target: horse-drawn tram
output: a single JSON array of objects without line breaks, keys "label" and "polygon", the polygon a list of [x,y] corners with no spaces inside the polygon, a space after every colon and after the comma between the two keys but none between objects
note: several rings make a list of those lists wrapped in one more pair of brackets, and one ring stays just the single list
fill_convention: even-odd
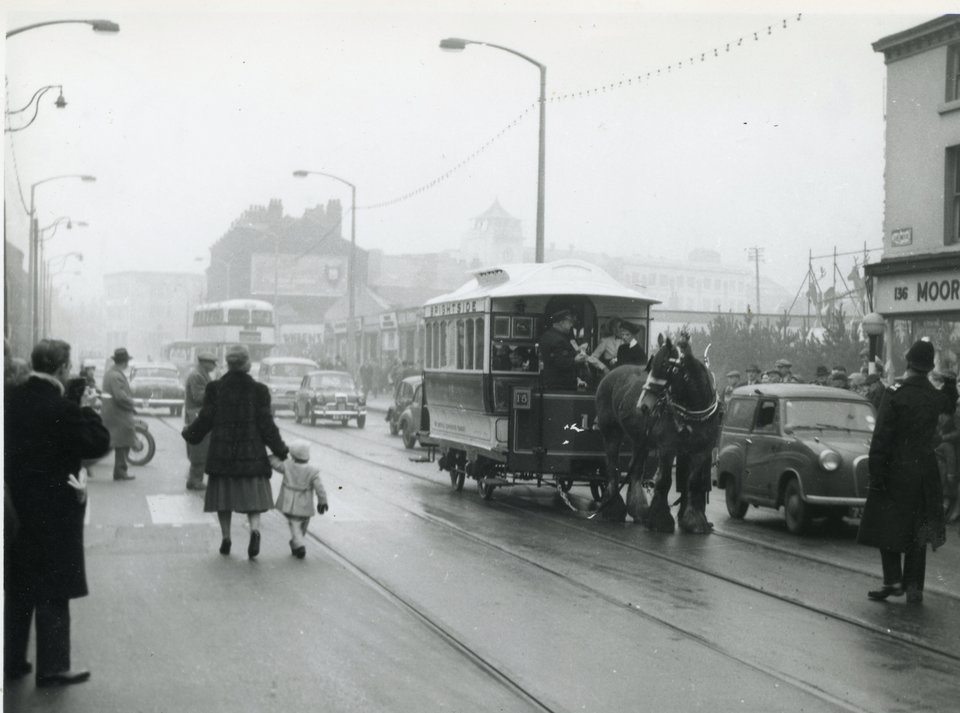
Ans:
[{"label": "horse-drawn tram", "polygon": [[[449,472],[452,488],[461,490],[467,477],[477,480],[479,494],[488,500],[495,488],[524,482],[547,483],[568,490],[574,484],[589,484],[594,498],[600,500],[606,481],[603,439],[596,426],[595,392],[597,384],[611,366],[610,345],[616,345],[616,330],[626,329],[635,353],[646,352],[650,325],[650,306],[659,302],[620,284],[602,269],[580,260],[563,260],[541,264],[512,264],[473,271],[474,278],[457,290],[425,303],[425,348],[424,393],[429,415],[429,437],[439,445],[439,468]],[[559,342],[563,351],[581,354],[573,368],[577,377],[558,388],[552,363],[557,350],[544,347]]]}]

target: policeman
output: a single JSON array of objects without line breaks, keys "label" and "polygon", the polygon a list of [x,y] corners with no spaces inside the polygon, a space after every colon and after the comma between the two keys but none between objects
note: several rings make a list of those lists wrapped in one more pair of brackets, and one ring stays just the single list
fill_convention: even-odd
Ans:
[{"label": "policeman", "polygon": [[946,379],[942,390],[937,390],[926,377],[934,367],[934,347],[930,342],[921,340],[913,344],[906,355],[908,366],[904,380],[892,386],[884,393],[871,443],[869,457],[869,489],[857,539],[859,543],[880,549],[884,585],[868,592],[869,599],[880,600],[906,593],[908,603],[922,602],[925,574],[926,550],[928,542],[935,549],[945,542],[945,528],[942,487],[934,447],[934,438],[940,414],[952,414],[957,398],[956,379]]},{"label": "policeman", "polygon": [[577,390],[577,365],[587,361],[587,355],[581,352],[573,345],[571,333],[574,325],[574,316],[572,310],[564,309],[552,314],[552,325],[540,337],[540,357],[543,363],[543,369],[541,373],[542,386],[546,389]]},{"label": "policeman", "polygon": [[[216,356],[210,352],[202,351],[197,354],[197,365],[189,375],[186,382],[184,404],[184,417],[186,426],[190,424],[197,418],[203,403],[206,386],[212,379],[211,375],[216,367]],[[190,463],[186,486],[187,490],[203,490],[205,486],[203,481],[209,440],[209,433],[198,445],[187,444],[187,455]]]},{"label": "policeman", "polygon": [[780,382],[785,383],[799,383],[799,380],[792,373],[792,363],[786,359],[778,359],[775,363],[775,367],[780,376]]}]

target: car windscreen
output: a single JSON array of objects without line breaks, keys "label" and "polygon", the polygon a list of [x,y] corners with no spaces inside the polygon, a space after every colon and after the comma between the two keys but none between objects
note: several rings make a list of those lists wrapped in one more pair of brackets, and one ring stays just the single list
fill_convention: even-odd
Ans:
[{"label": "car windscreen", "polygon": [[348,375],[330,374],[312,378],[312,387],[327,390],[332,389],[346,391],[355,391],[353,379]]},{"label": "car windscreen", "polygon": [[138,379],[142,378],[163,379],[170,379],[179,380],[179,372],[173,369],[146,367],[139,367],[135,371],[132,377]]},{"label": "car windscreen", "polygon": [[793,399],[785,401],[784,416],[784,429],[789,430],[800,430],[805,429],[855,431],[872,432],[875,424],[875,415],[869,403],[851,401],[815,399]]},{"label": "car windscreen", "polygon": [[293,378],[300,379],[308,373],[316,368],[315,366],[310,364],[288,363],[278,363],[270,366],[270,373],[272,377],[287,378]]}]

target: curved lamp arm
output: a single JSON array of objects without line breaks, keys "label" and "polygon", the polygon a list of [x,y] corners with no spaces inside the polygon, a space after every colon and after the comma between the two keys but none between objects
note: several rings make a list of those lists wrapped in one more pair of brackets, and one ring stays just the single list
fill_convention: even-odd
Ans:
[{"label": "curved lamp arm", "polygon": [[58,24],[67,24],[76,23],[89,24],[94,31],[116,33],[120,29],[117,23],[107,20],[56,20],[36,23],[11,30],[6,33],[6,39],[26,31],[46,26]]}]

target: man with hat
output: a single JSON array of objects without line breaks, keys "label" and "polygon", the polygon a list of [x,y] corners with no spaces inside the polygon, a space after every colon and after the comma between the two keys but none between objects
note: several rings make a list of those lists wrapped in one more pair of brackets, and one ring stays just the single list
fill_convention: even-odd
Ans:
[{"label": "man with hat", "polygon": [[761,382],[761,369],[755,364],[750,364],[746,370],[746,385],[753,385]]},{"label": "man with hat", "polygon": [[826,386],[828,383],[830,375],[829,369],[824,365],[818,365],[816,368],[815,376],[812,383],[817,385]]},{"label": "man with hat", "polygon": [[[203,405],[203,400],[207,384],[212,380],[212,374],[216,368],[216,355],[209,351],[200,351],[197,355],[197,364],[188,376],[185,387],[184,408],[184,415],[185,425],[189,425],[195,420]],[[205,489],[204,480],[204,471],[209,443],[208,433],[199,444],[195,445],[187,442],[186,447],[189,466],[186,488],[190,490],[201,490]]]},{"label": "man with hat", "polygon": [[115,454],[113,477],[115,481],[132,480],[136,477],[128,473],[127,456],[131,447],[137,444],[137,438],[134,426],[135,406],[126,372],[128,371],[131,357],[126,348],[120,347],[115,350],[112,358],[113,364],[106,372],[103,379],[102,398],[102,419],[110,434],[110,445]]},{"label": "man with hat", "polygon": [[935,549],[945,542],[945,525],[942,488],[934,446],[934,439],[940,414],[952,414],[957,400],[956,379],[945,379],[942,390],[935,389],[926,376],[934,367],[935,348],[929,341],[921,340],[912,345],[906,355],[907,369],[903,381],[887,388],[882,400],[869,451],[869,488],[858,535],[858,543],[880,549],[883,583],[881,588],[867,592],[870,599],[881,600],[907,593],[907,602],[918,603],[923,599],[927,543]]},{"label": "man with hat", "polygon": [[792,373],[792,363],[786,359],[778,359],[775,363],[775,367],[780,376],[780,382],[785,383],[799,383],[799,380]]},{"label": "man with hat", "polygon": [[730,370],[726,375],[727,383],[722,395],[722,402],[725,403],[734,389],[741,385],[741,372],[737,370]]},{"label": "man with hat", "polygon": [[574,345],[571,334],[574,324],[574,313],[568,309],[562,309],[552,315],[552,325],[541,336],[539,346],[540,357],[543,363],[543,369],[541,373],[541,382],[544,389],[577,390],[577,365],[587,362],[587,355],[579,351]]}]

